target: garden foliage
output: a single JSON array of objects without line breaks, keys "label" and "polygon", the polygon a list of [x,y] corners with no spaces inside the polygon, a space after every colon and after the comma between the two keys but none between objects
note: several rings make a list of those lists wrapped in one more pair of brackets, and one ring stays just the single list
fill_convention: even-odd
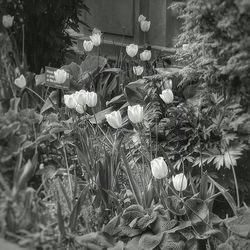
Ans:
[{"label": "garden foliage", "polygon": [[[155,63],[157,59],[151,61],[152,52],[147,46],[142,53],[137,45],[132,44],[126,47],[126,58],[121,54],[115,63],[101,56],[87,55],[80,64],[74,62],[63,66],[61,50],[70,44],[69,38],[64,32],[66,27],[78,24],[76,8],[88,8],[79,1],[37,1],[36,7],[30,2],[1,1],[0,3],[16,17],[15,26],[1,37],[1,41],[15,57],[14,64],[5,50],[1,50],[3,62],[1,84],[11,93],[3,95],[10,105],[2,106],[0,122],[0,229],[1,233],[0,244],[8,246],[8,241],[12,242],[11,247],[18,250],[19,246],[34,249],[132,250],[137,249],[153,250],[180,249],[248,249],[250,237],[249,208],[243,201],[248,202],[247,197],[241,194],[250,187],[239,182],[239,170],[249,171],[242,161],[249,151],[250,133],[249,129],[250,117],[248,110],[249,81],[249,27],[243,24],[249,23],[248,0],[234,1],[213,0],[207,3],[201,0],[189,0],[175,5],[180,11],[180,16],[183,20],[183,31],[180,35],[176,56],[182,66],[157,68]],[[61,67],[56,74],[62,83],[68,73],[71,87],[64,91],[62,96],[44,85],[45,74],[27,73],[25,67],[20,67],[22,59],[12,40],[11,33],[20,47],[18,31],[24,22],[26,45],[31,45],[26,61],[36,73],[45,65]],[[83,45],[88,53],[100,45],[103,34],[95,28],[89,41]],[[53,45],[53,53],[49,50],[39,55],[30,39],[40,39],[46,46]],[[141,14],[139,21],[142,32],[148,32],[151,24]],[[32,34],[38,24],[43,32]],[[52,21],[51,32],[46,30]],[[217,205],[222,200],[224,209]],[[46,32],[43,41],[39,36]],[[31,106],[35,109],[22,109]],[[16,66],[22,71],[17,73]],[[47,21],[40,24],[45,17]],[[244,177],[245,183],[249,176]],[[31,11],[32,5],[36,11]],[[38,21],[31,24],[31,20]]]}]

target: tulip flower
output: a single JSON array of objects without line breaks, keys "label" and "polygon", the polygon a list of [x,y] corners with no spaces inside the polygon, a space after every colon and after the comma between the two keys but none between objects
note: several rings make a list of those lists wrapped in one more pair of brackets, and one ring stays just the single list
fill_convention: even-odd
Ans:
[{"label": "tulip flower", "polygon": [[83,47],[85,51],[89,52],[92,51],[92,50],[94,46],[93,42],[91,41],[86,41],[86,39],[83,43]]},{"label": "tulip flower", "polygon": [[162,94],[160,94],[161,99],[167,104],[169,104],[173,102],[174,97],[173,93],[171,89],[166,89],[162,91]]},{"label": "tulip flower", "polygon": [[94,46],[99,46],[101,43],[101,35],[99,33],[95,33],[94,35],[93,33],[91,37],[90,35],[90,38]]},{"label": "tulip flower", "polygon": [[77,107],[76,105],[75,109],[79,114],[83,114],[84,113],[84,109],[82,105],[77,104]]},{"label": "tulip flower", "polygon": [[187,187],[187,179],[183,173],[179,173],[181,174],[178,174],[174,177],[172,179],[174,188],[178,191],[182,191],[186,189]]},{"label": "tulip flower", "polygon": [[131,122],[135,124],[137,123],[141,123],[143,121],[144,115],[143,111],[143,107],[138,104],[133,106],[128,106],[128,116]]},{"label": "tulip flower", "polygon": [[133,66],[133,71],[135,75],[139,76],[143,73],[144,69],[144,67],[142,66]]},{"label": "tulip flower", "polygon": [[110,126],[116,129],[121,128],[122,126],[122,119],[120,111],[114,111],[109,114],[107,114],[105,115],[106,119]]},{"label": "tulip flower", "polygon": [[163,81],[163,85],[164,89],[172,89],[172,80],[170,79],[166,79],[166,77]]},{"label": "tulip flower", "polygon": [[182,46],[182,50],[187,51],[189,47],[189,45],[187,44],[183,44]]},{"label": "tulip flower", "polygon": [[140,22],[140,27],[143,32],[148,32],[150,28],[151,22],[149,21],[144,20]]},{"label": "tulip flower", "polygon": [[60,84],[64,83],[66,81],[67,77],[67,72],[65,70],[61,69],[57,69],[54,73],[55,81]]},{"label": "tulip flower", "polygon": [[138,22],[141,23],[141,22],[146,20],[146,17],[145,16],[141,14],[138,18]]},{"label": "tulip flower", "polygon": [[64,95],[64,101],[66,106],[71,109],[74,108],[76,108],[77,104],[74,94],[70,95]]},{"label": "tulip flower", "polygon": [[77,92],[76,98],[77,104],[82,105],[80,106],[85,106],[87,101],[87,92],[85,90],[81,90]]},{"label": "tulip flower", "polygon": [[166,163],[163,158],[164,157],[160,157],[153,159],[151,162],[151,169],[153,176],[157,179],[162,179],[166,177],[168,173],[168,168]]},{"label": "tulip flower", "polygon": [[8,15],[3,15],[2,19],[2,23],[5,28],[9,28],[12,27],[14,18],[14,16]]},{"label": "tulip flower", "polygon": [[141,54],[140,52],[140,57],[141,61],[149,61],[151,58],[151,51],[149,50],[144,50]]},{"label": "tulip flower", "polygon": [[25,88],[26,86],[26,78],[22,75],[20,76],[19,77],[15,79],[14,84],[20,88]]},{"label": "tulip flower", "polygon": [[133,44],[129,44],[131,45],[126,46],[126,50],[127,54],[131,57],[133,57],[137,54],[138,50],[138,45]]},{"label": "tulip flower", "polygon": [[90,107],[95,107],[97,103],[97,94],[94,92],[87,92],[86,95],[86,104]]}]

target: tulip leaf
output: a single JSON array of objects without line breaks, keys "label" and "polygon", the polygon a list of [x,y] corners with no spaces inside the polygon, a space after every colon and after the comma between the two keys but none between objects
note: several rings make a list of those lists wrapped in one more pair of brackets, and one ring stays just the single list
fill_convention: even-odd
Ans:
[{"label": "tulip leaf", "polygon": [[65,65],[61,68],[63,69],[67,72],[72,76],[73,80],[77,81],[79,77],[80,71],[81,69],[79,65],[74,62],[72,62],[68,65]]},{"label": "tulip leaf", "polygon": [[203,200],[196,198],[191,198],[185,201],[186,213],[187,216],[192,223],[193,224],[197,224],[197,223],[205,221],[207,218],[208,220],[209,210],[206,204]]},{"label": "tulip leaf", "polygon": [[138,204],[142,205],[143,203],[142,202],[142,198],[141,193],[139,187],[134,179],[134,178],[131,171],[130,167],[126,158],[126,156],[123,149],[122,151],[121,149],[121,153],[125,168],[127,176],[129,180],[130,185],[133,192],[134,193],[137,204]]},{"label": "tulip leaf", "polygon": [[88,185],[86,185],[83,190],[82,190],[78,199],[71,212],[69,222],[69,226],[72,232],[74,232],[77,224],[77,220],[79,215],[80,215],[81,208],[84,203],[85,199],[86,201],[86,197],[88,190]]},{"label": "tulip leaf", "polygon": [[42,108],[41,109],[40,114],[42,114],[46,111],[52,108],[54,108],[54,107],[57,103],[58,102],[57,97],[57,91],[52,91],[47,99],[44,104]]},{"label": "tulip leaf", "polygon": [[129,83],[125,88],[125,93],[128,103],[131,105],[139,104],[144,105],[144,99],[146,95],[146,93],[144,89],[145,84],[145,80],[141,80],[140,78],[140,80],[133,82]]}]

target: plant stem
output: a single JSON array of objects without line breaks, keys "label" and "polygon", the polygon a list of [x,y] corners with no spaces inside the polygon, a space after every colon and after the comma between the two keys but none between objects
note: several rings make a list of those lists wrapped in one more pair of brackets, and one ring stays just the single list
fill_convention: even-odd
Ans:
[{"label": "plant stem", "polygon": [[45,103],[45,100],[33,90],[28,87],[26,87],[26,89],[35,95],[41,100]]},{"label": "plant stem", "polygon": [[240,207],[240,203],[239,190],[237,178],[235,171],[235,169],[233,165],[232,166],[232,170],[234,178],[236,193],[237,205],[238,209]]},{"label": "plant stem", "polygon": [[71,180],[69,171],[69,167],[67,157],[66,151],[65,147],[64,142],[62,142],[64,155],[65,159],[66,166],[68,178],[70,191],[71,195],[71,199],[73,200],[73,193]]}]

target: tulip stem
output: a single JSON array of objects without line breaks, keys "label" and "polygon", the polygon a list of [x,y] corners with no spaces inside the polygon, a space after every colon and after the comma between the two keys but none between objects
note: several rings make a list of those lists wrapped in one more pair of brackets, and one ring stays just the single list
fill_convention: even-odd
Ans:
[{"label": "tulip stem", "polygon": [[113,144],[109,139],[103,130],[100,126],[97,121],[95,112],[93,108],[92,109],[92,110],[95,121],[98,128],[106,138],[112,147]]},{"label": "tulip stem", "polygon": [[[28,87],[26,87],[26,89],[35,95],[41,100],[45,103],[45,100],[38,94],[33,90]],[[53,103],[52,102],[52,104],[53,104]]]}]

